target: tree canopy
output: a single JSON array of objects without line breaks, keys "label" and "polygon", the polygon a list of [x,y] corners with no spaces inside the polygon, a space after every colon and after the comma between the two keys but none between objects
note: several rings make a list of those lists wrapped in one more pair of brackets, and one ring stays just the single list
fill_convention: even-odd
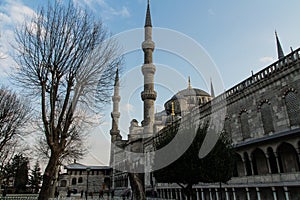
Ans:
[{"label": "tree canopy", "polygon": [[42,8],[33,16],[31,21],[27,22],[16,30],[16,40],[17,44],[15,49],[18,53],[16,60],[19,65],[18,69],[13,77],[17,84],[23,88],[25,93],[31,96],[33,100],[39,103],[35,110],[37,118],[41,119],[40,124],[41,129],[45,136],[44,139],[49,149],[50,155],[43,177],[43,182],[41,190],[39,194],[39,199],[48,199],[51,195],[51,181],[55,178],[57,171],[60,158],[66,154],[72,145],[74,140],[82,142],[80,128],[88,123],[92,115],[98,114],[104,104],[110,100],[111,91],[113,87],[113,83],[116,67],[122,60],[119,55],[118,46],[116,42],[109,38],[109,34],[107,30],[103,25],[101,21],[97,20],[86,11],[78,8],[70,0],[67,6],[61,1],[49,2],[47,8]]},{"label": "tree canopy", "polygon": [[[200,182],[209,183],[218,183],[220,182],[225,183],[230,180],[233,174],[234,166],[234,151],[231,145],[231,141],[230,140],[225,132],[221,134],[217,142],[211,152],[205,157],[201,159],[197,156],[200,149],[204,139],[207,133],[208,123],[202,127],[197,128],[192,125],[185,127],[183,133],[188,137],[193,137],[192,131],[197,130],[195,137],[192,143],[189,147],[180,158],[166,167],[162,169],[158,170],[154,172],[154,176],[157,182],[168,183],[176,183],[183,186],[187,189],[191,189],[192,185]],[[154,144],[157,149],[161,148],[170,142],[177,133],[177,128],[168,127],[168,131],[165,133],[169,136],[165,136],[164,139]],[[154,161],[154,165],[162,161],[155,158]],[[173,127],[178,127],[178,124],[177,125],[173,125]],[[180,123],[180,121],[176,122]]]}]

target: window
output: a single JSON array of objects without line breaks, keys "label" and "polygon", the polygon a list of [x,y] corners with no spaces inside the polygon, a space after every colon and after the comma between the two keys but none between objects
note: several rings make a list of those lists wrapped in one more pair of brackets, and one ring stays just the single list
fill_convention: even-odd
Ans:
[{"label": "window", "polygon": [[248,120],[248,115],[246,111],[242,111],[240,115],[240,120],[242,135],[243,139],[251,138],[250,137],[250,130]]},{"label": "window", "polygon": [[76,181],[77,183],[76,179],[77,178],[72,178],[72,185],[76,185]]},{"label": "window", "polygon": [[78,183],[82,183],[83,182],[83,178],[81,177],[78,178]]},{"label": "window", "polygon": [[299,125],[299,115],[300,109],[299,100],[298,102],[297,97],[294,91],[289,91],[285,96],[285,101],[288,115],[290,123],[290,126]]},{"label": "window", "polygon": [[60,185],[62,187],[66,187],[67,183],[67,181],[65,180],[61,180]]},{"label": "window", "polygon": [[224,124],[224,128],[223,129],[226,134],[231,138],[231,122],[229,117],[225,117]]},{"label": "window", "polygon": [[261,115],[264,131],[265,134],[269,134],[270,132],[274,132],[273,120],[272,117],[271,106],[266,102],[264,103],[260,106]]}]

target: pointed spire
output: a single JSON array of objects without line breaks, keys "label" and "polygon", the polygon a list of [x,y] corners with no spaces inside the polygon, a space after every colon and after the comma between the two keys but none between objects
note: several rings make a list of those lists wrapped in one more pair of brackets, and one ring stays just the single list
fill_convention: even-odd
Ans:
[{"label": "pointed spire", "polygon": [[211,85],[211,97],[213,97],[214,99],[215,95],[213,85],[212,79],[210,79]]},{"label": "pointed spire", "polygon": [[152,27],[151,17],[150,8],[150,0],[148,0],[147,8],[146,19],[145,23],[145,27]]},{"label": "pointed spire", "polygon": [[118,64],[117,67],[116,73],[114,86],[119,86],[119,73]]},{"label": "pointed spire", "polygon": [[192,89],[190,77],[189,75],[188,80],[188,89]]},{"label": "pointed spire", "polygon": [[277,46],[278,59],[282,59],[284,56],[283,50],[278,37],[277,32],[275,29],[276,42]]}]

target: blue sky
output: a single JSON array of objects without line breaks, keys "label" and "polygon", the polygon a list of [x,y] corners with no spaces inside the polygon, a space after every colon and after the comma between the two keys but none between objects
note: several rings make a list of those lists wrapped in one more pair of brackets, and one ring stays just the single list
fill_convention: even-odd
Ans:
[{"label": "blue sky", "polygon": [[[255,73],[275,61],[277,56],[274,31],[277,30],[281,43],[286,54],[290,52],[290,47],[297,49],[300,45],[300,28],[298,20],[300,19],[300,1],[290,0],[285,2],[277,0],[257,0],[239,1],[235,0],[219,1],[214,0],[208,1],[191,0],[187,1],[181,0],[151,0],[151,6],[152,22],[154,27],[164,28],[184,34],[194,40],[209,56],[218,71],[225,89],[228,89],[251,75],[251,69]],[[143,28],[145,19],[146,0],[72,0],[78,5],[89,10],[98,18],[102,19],[107,28],[111,31],[112,35],[139,28]],[[209,91],[207,78],[199,77],[192,69],[188,60],[183,59],[179,56],[166,51],[156,50],[154,54],[154,61],[158,69],[156,75],[164,79],[163,85],[156,86],[160,96],[157,102],[158,111],[162,109],[163,104],[173,93],[186,87],[187,76],[191,76],[193,86]],[[22,22],[26,15],[32,15],[37,8],[48,3],[44,0],[0,0],[0,31],[1,35],[0,42],[1,46],[0,53],[6,57],[0,63],[0,78],[2,84],[9,84],[7,76],[4,72],[9,72],[9,67],[15,67],[14,63],[10,56],[13,52],[10,46],[13,41],[13,27]],[[141,122],[142,106],[140,99],[140,95],[142,83],[142,75],[140,70],[143,60],[143,54],[141,50],[136,50],[125,55],[125,60],[121,90],[130,96],[125,101],[121,102],[121,129],[125,137],[131,118],[136,118]],[[102,125],[91,130],[91,139],[89,143],[91,147],[91,152],[83,162],[93,164],[103,164],[108,163],[110,118],[109,113],[112,108],[108,105]],[[137,85],[129,95],[127,87]],[[197,53],[191,50],[187,52],[197,58]],[[143,34],[134,42],[141,43]],[[154,41],[159,40],[154,30]],[[169,70],[176,74],[171,75],[165,70]],[[131,79],[132,75],[137,78]]]}]

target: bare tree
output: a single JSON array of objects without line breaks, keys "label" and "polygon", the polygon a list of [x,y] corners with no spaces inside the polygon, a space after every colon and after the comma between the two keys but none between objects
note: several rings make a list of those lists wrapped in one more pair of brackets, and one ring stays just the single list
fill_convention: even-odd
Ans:
[{"label": "bare tree", "polygon": [[19,64],[19,68],[14,78],[28,93],[40,101],[40,108],[38,112],[42,121],[42,125],[47,144],[50,149],[50,157],[43,176],[43,182],[39,196],[39,200],[44,200],[49,198],[51,193],[50,189],[52,180],[55,176],[57,166],[61,157],[63,157],[68,149],[68,143],[74,135],[77,125],[88,123],[88,113],[93,112],[99,112],[103,103],[109,102],[109,98],[113,85],[113,80],[115,72],[115,66],[119,64],[122,60],[118,54],[118,46],[114,41],[108,38],[107,30],[103,27],[102,23],[97,21],[85,11],[77,8],[70,2],[66,7],[57,1],[53,5],[49,4],[47,8],[42,8],[30,23],[25,23],[23,27],[16,30],[16,40],[19,45],[15,47],[20,56],[16,59]]},{"label": "bare tree", "polygon": [[11,144],[15,144],[17,137],[25,134],[21,130],[25,125],[29,118],[30,114],[29,106],[25,104],[25,102],[16,95],[16,94],[9,90],[2,87],[0,90],[0,153],[1,157],[7,157],[10,149],[12,149]]}]

